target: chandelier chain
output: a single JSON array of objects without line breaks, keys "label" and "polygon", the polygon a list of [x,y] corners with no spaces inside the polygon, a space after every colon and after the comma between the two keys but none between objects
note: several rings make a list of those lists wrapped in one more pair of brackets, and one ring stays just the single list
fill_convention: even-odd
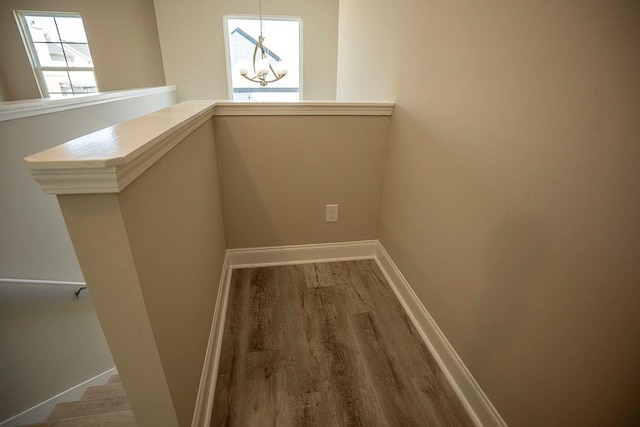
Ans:
[{"label": "chandelier chain", "polygon": [[[249,76],[249,67],[242,67],[238,69],[240,73],[245,79],[259,84],[264,87],[273,82],[279,81],[287,75],[288,70],[280,64],[275,70],[267,58],[268,49],[264,48],[263,26],[262,13],[263,15],[262,4],[262,0],[259,0],[259,12],[260,34],[253,50],[253,70],[254,76]],[[268,77],[269,74],[273,74],[273,78]]]},{"label": "chandelier chain", "polygon": [[262,10],[262,0],[259,0],[259,14],[260,32],[260,37],[263,37],[263,29]]}]

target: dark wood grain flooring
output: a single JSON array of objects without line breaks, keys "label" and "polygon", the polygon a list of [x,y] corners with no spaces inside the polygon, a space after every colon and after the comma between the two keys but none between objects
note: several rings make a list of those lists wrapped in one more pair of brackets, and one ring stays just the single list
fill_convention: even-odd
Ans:
[{"label": "dark wood grain flooring", "polygon": [[235,270],[232,277],[211,426],[473,426],[473,424],[373,260],[353,261],[255,268]]}]

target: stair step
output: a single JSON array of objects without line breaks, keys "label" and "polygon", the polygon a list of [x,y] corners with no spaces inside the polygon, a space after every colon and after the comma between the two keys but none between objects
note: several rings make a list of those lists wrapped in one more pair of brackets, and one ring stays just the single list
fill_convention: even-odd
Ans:
[{"label": "stair step", "polygon": [[87,400],[105,398],[109,397],[113,397],[126,396],[126,393],[122,384],[120,383],[113,383],[109,384],[88,387],[82,396],[80,400]]},{"label": "stair step", "polygon": [[119,374],[113,374],[109,379],[107,383],[110,384],[115,383],[119,383],[121,382]]},{"label": "stair step", "polygon": [[121,411],[95,415],[64,419],[55,421],[50,421],[43,423],[30,425],[27,427],[138,427],[131,409],[125,411]]},{"label": "stair step", "polygon": [[106,398],[59,403],[54,407],[46,421],[55,421],[70,418],[74,418],[106,413],[126,411],[131,409],[128,400],[126,396],[119,396]]}]

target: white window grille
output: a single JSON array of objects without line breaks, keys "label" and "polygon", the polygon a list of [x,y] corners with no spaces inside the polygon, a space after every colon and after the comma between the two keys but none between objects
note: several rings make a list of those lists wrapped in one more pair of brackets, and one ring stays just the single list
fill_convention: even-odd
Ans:
[{"label": "white window grille", "polygon": [[97,92],[98,88],[95,77],[94,66],[82,18],[78,13],[56,12],[15,11],[16,20],[42,97],[59,97],[83,93]]}]

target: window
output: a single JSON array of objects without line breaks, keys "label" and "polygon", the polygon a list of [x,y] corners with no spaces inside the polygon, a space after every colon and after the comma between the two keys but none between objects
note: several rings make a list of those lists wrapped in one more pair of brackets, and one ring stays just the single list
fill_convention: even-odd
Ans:
[{"label": "window", "polygon": [[42,97],[57,97],[98,91],[94,71],[93,63],[82,19],[79,14],[75,13],[16,11],[15,14],[28,56],[32,65],[38,86]]},{"label": "window", "polygon": [[268,59],[273,64],[283,61],[288,71],[283,78],[264,87],[257,83],[248,80],[240,74],[239,70],[242,66],[252,68],[252,60],[254,48],[260,34],[260,23],[258,17],[234,17],[226,16],[225,21],[225,33],[227,57],[227,66],[229,90],[229,99],[235,100],[254,101],[299,101],[302,97],[301,37],[302,29],[302,23],[301,18],[263,18],[263,26],[264,44]]}]

